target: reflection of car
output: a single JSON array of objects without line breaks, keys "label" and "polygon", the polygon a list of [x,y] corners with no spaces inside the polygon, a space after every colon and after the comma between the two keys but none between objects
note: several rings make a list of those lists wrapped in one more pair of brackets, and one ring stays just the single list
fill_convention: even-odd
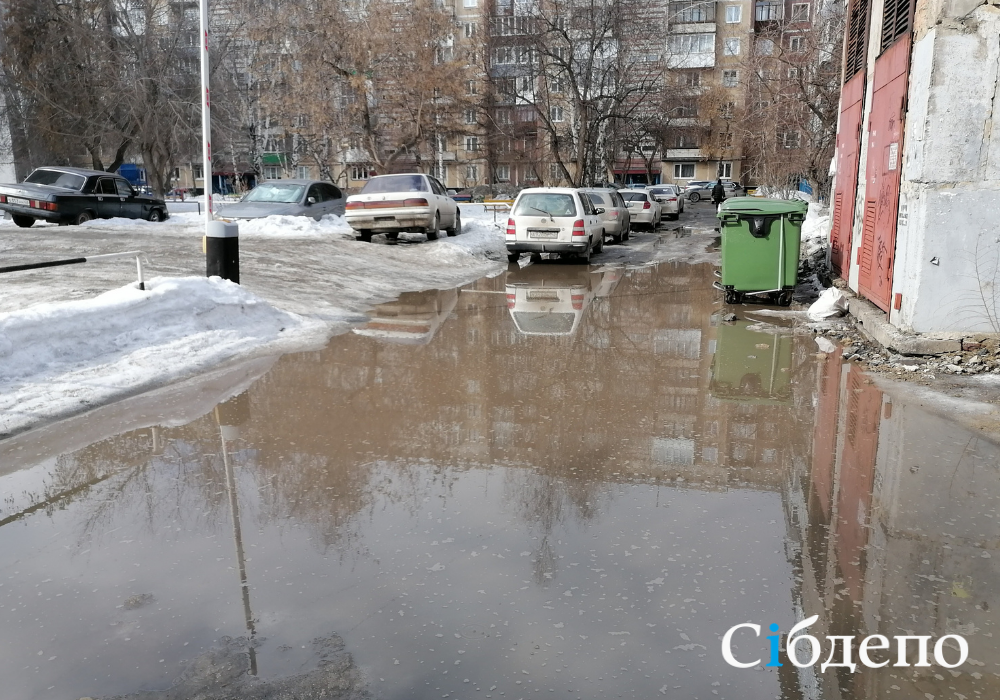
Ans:
[{"label": "reflection of car", "polygon": [[310,217],[317,220],[328,214],[344,214],[345,198],[340,189],[329,183],[315,180],[288,179],[266,181],[246,193],[239,202],[221,206],[216,215],[223,219],[254,219],[277,215]]},{"label": "reflection of car", "polygon": [[363,326],[353,329],[354,333],[380,339],[390,343],[423,345],[429,343],[444,320],[448,318],[457,303],[458,289],[402,293],[397,300],[376,306],[369,312],[370,320]]},{"label": "reflection of car", "polygon": [[372,235],[384,232],[389,238],[396,238],[400,232],[414,232],[425,233],[429,241],[437,239],[440,229],[444,228],[448,236],[461,234],[461,215],[458,205],[436,178],[423,174],[406,174],[381,175],[370,178],[359,194],[348,196],[345,217],[349,225],[358,232],[359,240],[370,242]]},{"label": "reflection of car", "polygon": [[506,230],[505,242],[509,261],[514,263],[519,257],[521,252],[537,253],[552,252],[562,255],[575,255],[588,263],[592,253],[600,253],[603,249],[603,227],[600,217],[604,208],[596,208],[590,198],[573,188],[529,188],[520,192],[512,207]]},{"label": "reflection of car", "polygon": [[620,279],[622,270],[615,268],[598,271],[579,265],[532,265],[523,269],[511,270],[506,277],[506,295],[508,310],[519,333],[530,335],[572,335],[577,330],[585,310],[594,299],[609,296]]},{"label": "reflection of car", "polygon": [[618,190],[629,209],[633,226],[640,223],[647,224],[652,231],[659,222],[661,217],[661,204],[644,189],[640,190]]},{"label": "reflection of car", "polygon": [[[714,180],[707,182],[691,182],[685,190],[684,195],[692,202],[697,202],[703,199],[710,199],[712,195],[712,189],[715,184]],[[726,189],[726,198],[738,196],[741,190],[740,184],[732,181],[723,181],[723,185]]]},{"label": "reflection of car", "polygon": [[614,190],[595,188],[589,188],[580,190],[589,197],[596,208],[601,208],[605,210],[600,215],[605,236],[610,234],[617,244],[628,239],[630,234],[631,216],[627,206],[619,193]]},{"label": "reflection of car", "polygon": [[127,218],[163,221],[168,217],[165,202],[161,199],[139,194],[124,178],[113,173],[66,167],[44,167],[35,170],[20,184],[0,185],[0,210],[7,211],[17,226],[30,228],[38,219],[61,224],[80,224],[95,218]]},{"label": "reflection of car", "polygon": [[661,216],[669,216],[674,220],[679,219],[679,214],[683,212],[683,205],[684,197],[680,194],[679,190],[675,185],[667,184],[651,186],[646,189],[661,205]]}]

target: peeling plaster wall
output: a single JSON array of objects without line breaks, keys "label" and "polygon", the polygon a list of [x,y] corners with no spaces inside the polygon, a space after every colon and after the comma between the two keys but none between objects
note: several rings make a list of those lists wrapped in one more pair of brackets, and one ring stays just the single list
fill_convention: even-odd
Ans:
[{"label": "peeling plaster wall", "polygon": [[[920,332],[947,331],[1000,331],[1000,299],[996,285],[1000,280],[1000,132],[997,139],[992,139],[993,115],[998,103],[998,81],[1000,77],[1000,8],[982,4],[961,18],[939,16],[930,27],[918,27],[912,52],[893,287],[893,293],[902,294],[902,308],[890,314],[890,322],[899,327]],[[934,3],[944,15],[967,10],[968,1]],[[933,6],[920,13],[918,19],[931,23]]]}]

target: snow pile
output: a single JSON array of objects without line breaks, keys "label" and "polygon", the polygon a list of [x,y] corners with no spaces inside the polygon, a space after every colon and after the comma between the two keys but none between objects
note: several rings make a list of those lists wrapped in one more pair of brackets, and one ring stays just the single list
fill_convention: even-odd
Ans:
[{"label": "snow pile", "polygon": [[809,201],[806,218],[801,227],[801,241],[798,277],[799,281],[795,297],[801,303],[817,298],[823,290],[831,285],[831,272],[828,259],[830,215],[828,207]]},{"label": "snow pile", "polygon": [[240,236],[250,238],[312,238],[349,235],[351,239],[355,239],[355,234],[342,215],[327,215],[318,221],[309,217],[295,216],[271,216],[259,219],[243,220],[237,220]]},{"label": "snow pile", "polygon": [[800,258],[809,258],[819,250],[825,251],[829,244],[830,212],[826,206],[815,203],[809,203],[807,217],[801,228],[802,246],[800,252]]},{"label": "snow pile", "polygon": [[36,305],[17,312],[0,314],[0,437],[15,432],[41,420],[68,414],[209,369],[229,360],[263,352],[276,352],[326,340],[328,326],[274,308],[237,285],[217,278],[155,278],[147,282],[148,290],[140,291],[135,283],[86,300]]}]

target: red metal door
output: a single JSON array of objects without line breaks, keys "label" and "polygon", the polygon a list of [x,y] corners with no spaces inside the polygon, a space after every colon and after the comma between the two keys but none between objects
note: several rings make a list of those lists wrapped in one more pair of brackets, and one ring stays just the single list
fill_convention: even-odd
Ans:
[{"label": "red metal door", "polygon": [[876,60],[875,65],[871,114],[869,122],[869,146],[867,158],[865,215],[859,259],[859,292],[885,311],[890,309],[902,151],[903,120],[905,112],[910,50],[910,37],[908,33],[898,40]]},{"label": "red metal door", "polygon": [[860,71],[844,85],[841,96],[839,129],[837,135],[837,153],[836,184],[833,196],[833,219],[831,233],[831,260],[834,271],[845,278],[849,265],[852,236],[853,214],[856,197],[858,170],[858,156],[865,84],[865,71]]}]

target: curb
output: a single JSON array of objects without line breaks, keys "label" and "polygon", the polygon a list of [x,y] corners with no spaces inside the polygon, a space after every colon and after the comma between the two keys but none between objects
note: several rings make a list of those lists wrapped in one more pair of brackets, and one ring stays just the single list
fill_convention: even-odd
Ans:
[{"label": "curb", "polygon": [[940,339],[905,333],[888,323],[885,313],[866,300],[853,295],[848,298],[848,311],[854,318],[863,332],[888,350],[904,355],[936,355],[948,353],[961,352],[963,348],[961,339]]}]

